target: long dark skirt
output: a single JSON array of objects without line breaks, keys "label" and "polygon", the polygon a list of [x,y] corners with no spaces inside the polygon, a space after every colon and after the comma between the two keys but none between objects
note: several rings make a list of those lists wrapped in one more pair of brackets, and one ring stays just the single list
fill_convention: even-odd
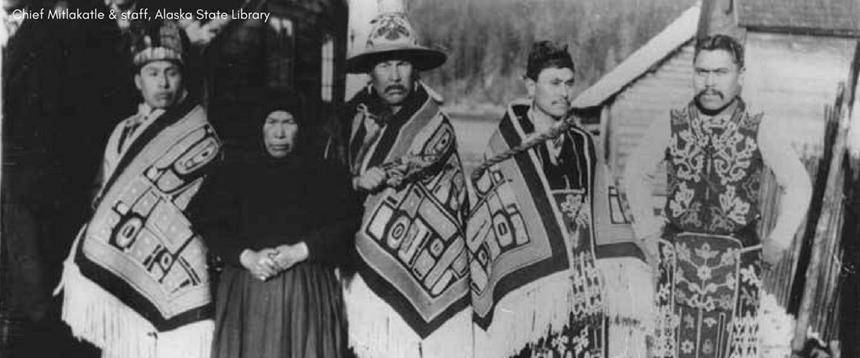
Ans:
[{"label": "long dark skirt", "polygon": [[341,289],[333,269],[307,263],[303,263],[265,282],[255,279],[246,269],[227,266],[222,273],[215,302],[216,310],[216,328],[213,345],[213,358],[339,358],[345,356],[346,344],[346,323]]}]

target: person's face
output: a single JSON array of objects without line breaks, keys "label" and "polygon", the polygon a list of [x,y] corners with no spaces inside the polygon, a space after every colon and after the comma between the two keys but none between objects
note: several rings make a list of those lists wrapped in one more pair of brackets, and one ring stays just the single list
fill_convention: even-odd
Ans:
[{"label": "person's face", "polygon": [[277,110],[270,113],[266,119],[263,128],[264,143],[267,151],[272,157],[278,158],[282,158],[288,155],[294,149],[299,128],[296,119],[292,114],[282,110]]},{"label": "person's face", "polygon": [[695,59],[693,84],[697,102],[703,108],[709,110],[718,110],[724,107],[729,103],[740,93],[742,85],[744,72],[732,59],[731,55],[726,50],[702,50]]},{"label": "person's face", "polygon": [[370,74],[372,86],[378,94],[388,105],[397,106],[401,104],[408,96],[411,92],[413,87],[413,67],[410,62],[400,59],[394,59],[380,62],[371,70]]},{"label": "person's face", "polygon": [[536,80],[530,78],[526,78],[526,85],[529,96],[533,98],[534,102],[538,109],[555,119],[560,119],[566,115],[570,107],[571,101],[573,97],[574,73],[570,68],[549,67],[540,71]]},{"label": "person's face", "polygon": [[173,62],[169,61],[154,61],[145,64],[135,76],[135,85],[140,91],[145,102],[152,107],[158,109],[163,109],[175,105],[181,96],[182,78],[181,68]]}]

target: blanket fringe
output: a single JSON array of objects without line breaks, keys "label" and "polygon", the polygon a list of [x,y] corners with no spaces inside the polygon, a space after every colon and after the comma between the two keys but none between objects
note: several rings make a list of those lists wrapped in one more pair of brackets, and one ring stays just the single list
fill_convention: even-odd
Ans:
[{"label": "blanket fringe", "polygon": [[793,316],[788,313],[785,308],[780,305],[775,295],[761,289],[761,294],[760,307],[758,317],[758,340],[760,347],[760,357],[786,357],[791,355],[791,343],[794,336],[796,322]]},{"label": "blanket fringe", "polygon": [[[535,342],[567,324],[572,305],[571,283],[567,273],[557,273],[529,284],[507,295],[497,304],[493,322],[487,331],[475,328],[476,357],[491,358],[515,355],[528,344]],[[646,350],[646,338],[653,327],[654,304],[652,299],[654,292],[649,266],[639,259],[622,257],[597,260],[596,266],[601,273],[604,308],[608,318],[609,357],[644,357]],[[541,309],[523,309],[523,307],[537,307]]]},{"label": "blanket fringe", "polygon": [[85,339],[103,350],[103,357],[142,358],[209,358],[211,350],[211,344],[214,332],[214,322],[210,319],[183,326],[170,331],[159,332],[145,319],[102,288],[82,275],[76,264],[70,260],[65,262],[60,288],[64,290],[62,318],[70,327],[74,336],[79,339]]},{"label": "blanket fringe", "polygon": [[517,353],[528,344],[536,341],[545,336],[551,331],[559,330],[569,322],[569,316],[571,312],[573,294],[571,281],[568,272],[564,271],[539,279],[505,295],[496,305],[492,323],[486,331],[476,326],[475,331],[475,353],[477,358],[494,358],[511,356]]},{"label": "blanket fringe", "polygon": [[349,325],[349,344],[359,358],[404,358],[421,357],[472,358],[472,309],[465,309],[455,315],[428,337],[422,340],[401,317],[398,313],[372,291],[358,274],[344,289],[344,295]]},{"label": "blanket fringe", "polygon": [[605,311],[609,319],[608,346],[608,357],[646,358],[646,336],[653,331],[656,308],[653,299],[655,292],[654,284],[650,267],[644,262],[636,258],[626,257],[597,259],[596,265],[601,273]]}]

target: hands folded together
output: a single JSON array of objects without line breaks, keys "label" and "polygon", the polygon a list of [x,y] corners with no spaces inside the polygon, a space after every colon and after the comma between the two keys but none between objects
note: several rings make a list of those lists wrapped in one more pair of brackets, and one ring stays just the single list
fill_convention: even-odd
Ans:
[{"label": "hands folded together", "polygon": [[309,254],[307,246],[304,242],[292,245],[283,245],[273,248],[266,248],[256,251],[249,249],[244,250],[240,256],[240,263],[255,277],[263,281],[275,276],[291,268],[296,264],[301,262],[307,259]]}]

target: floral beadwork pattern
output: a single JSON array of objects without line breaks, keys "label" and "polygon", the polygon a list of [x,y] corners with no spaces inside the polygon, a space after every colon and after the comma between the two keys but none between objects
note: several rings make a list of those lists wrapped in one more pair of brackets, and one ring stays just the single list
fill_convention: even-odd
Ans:
[{"label": "floral beadwork pattern", "polygon": [[716,358],[752,358],[758,355],[758,324],[756,318],[758,312],[761,286],[760,271],[760,250],[745,249],[739,240],[724,236],[682,233],[669,235],[659,243],[660,262],[658,274],[657,303],[657,325],[651,352],[653,357],[670,358],[711,357]]},{"label": "floral beadwork pattern", "polygon": [[606,326],[606,322],[594,321],[577,321],[572,314],[569,323],[557,332],[550,332],[536,343],[531,344],[514,356],[519,358],[605,358],[606,353],[603,347],[603,340],[602,333]]},{"label": "floral beadwork pattern", "polygon": [[583,203],[584,196],[579,193],[572,193],[565,195],[564,200],[559,203],[560,210],[570,219],[575,219],[579,213]]},{"label": "floral beadwork pattern", "polygon": [[598,316],[602,316],[604,307],[602,296],[602,289],[600,283],[600,273],[596,266],[593,258],[587,253],[580,252],[575,254],[572,261],[573,265],[571,277],[573,288],[572,304],[574,317],[578,319],[588,320]]},{"label": "floral beadwork pattern", "polygon": [[670,138],[669,154],[674,158],[672,163],[675,169],[675,173],[677,177],[683,180],[689,180],[697,182],[701,180],[701,174],[703,171],[705,163],[705,154],[702,150],[702,147],[690,130],[679,131],[677,135]]},{"label": "floral beadwork pattern", "polygon": [[559,329],[549,330],[544,337],[529,345],[514,357],[579,358],[606,358],[606,347],[607,321],[604,311],[604,305],[602,293],[601,275],[596,265],[593,249],[595,244],[592,226],[591,203],[585,191],[580,189],[552,190],[552,196],[567,230],[567,236],[572,242],[570,246],[570,279],[572,290],[568,300],[572,308],[568,323]]},{"label": "floral beadwork pattern", "polygon": [[707,311],[712,311],[716,309],[731,310],[734,304],[734,297],[733,292],[736,285],[737,260],[738,250],[732,247],[722,251],[711,248],[710,244],[706,242],[695,248],[688,247],[687,243],[681,242],[676,244],[677,261],[676,270],[676,303]]},{"label": "floral beadwork pattern", "polygon": [[763,165],[756,138],[762,115],[751,115],[745,112],[745,105],[740,101],[731,117],[702,118],[694,105],[671,112],[671,132],[669,145],[667,149],[669,195],[666,205],[666,211],[670,220],[685,230],[729,234],[753,222],[758,216],[758,196]]}]

